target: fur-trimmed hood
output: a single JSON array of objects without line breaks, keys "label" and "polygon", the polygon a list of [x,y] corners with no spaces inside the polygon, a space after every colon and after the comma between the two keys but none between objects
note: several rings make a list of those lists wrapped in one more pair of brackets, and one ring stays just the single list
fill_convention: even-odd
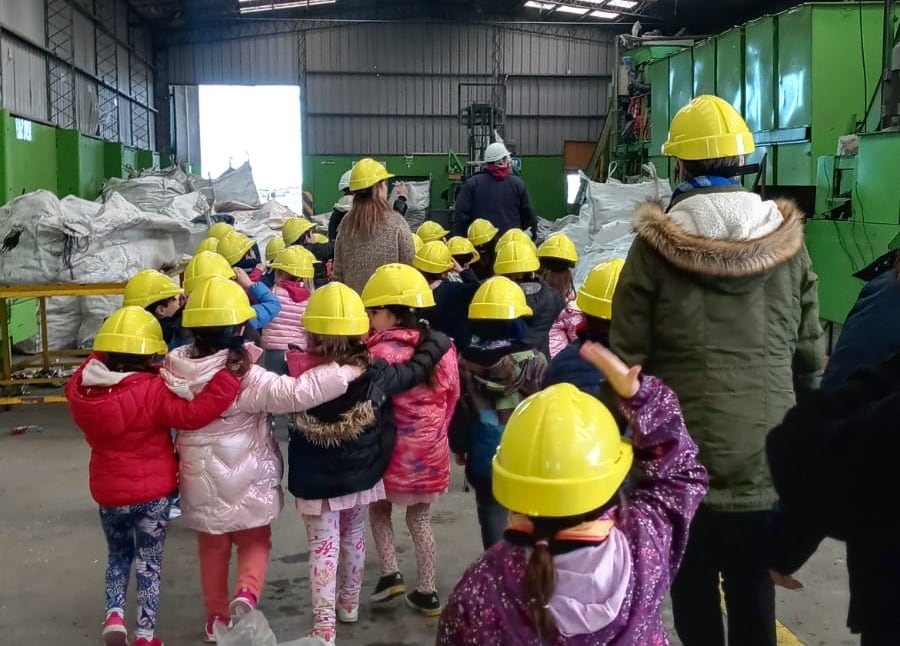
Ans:
[{"label": "fur-trimmed hood", "polygon": [[[649,202],[639,205],[635,213],[635,230],[638,236],[676,267],[689,272],[720,278],[730,278],[752,276],[762,274],[790,260],[802,249],[804,241],[803,214],[794,201],[778,200],[773,203],[783,218],[780,226],[762,236],[748,239],[715,239],[687,233],[659,203]],[[690,207],[690,203],[695,197],[678,202],[677,208],[682,211]],[[749,194],[737,192],[722,195],[744,196]]]},{"label": "fur-trimmed hood", "polygon": [[341,415],[338,420],[331,422],[323,421],[306,412],[294,414],[293,418],[298,432],[302,434],[310,444],[325,448],[334,448],[345,442],[354,440],[361,436],[365,431],[373,426],[376,420],[374,406],[369,399],[358,403]]}]

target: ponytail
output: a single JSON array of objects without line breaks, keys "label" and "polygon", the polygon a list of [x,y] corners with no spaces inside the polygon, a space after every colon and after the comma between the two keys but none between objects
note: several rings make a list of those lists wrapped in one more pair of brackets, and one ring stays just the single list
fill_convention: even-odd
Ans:
[{"label": "ponytail", "polygon": [[534,623],[539,635],[542,639],[551,640],[556,635],[557,629],[554,617],[550,611],[549,603],[556,585],[556,573],[548,539],[537,539],[525,570],[524,580],[525,588],[529,596],[530,609]]}]

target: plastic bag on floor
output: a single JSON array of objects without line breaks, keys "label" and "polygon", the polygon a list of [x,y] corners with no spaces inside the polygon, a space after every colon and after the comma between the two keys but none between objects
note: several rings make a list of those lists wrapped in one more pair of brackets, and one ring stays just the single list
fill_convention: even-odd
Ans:
[{"label": "plastic bag on floor", "polygon": [[258,610],[254,610],[243,616],[231,629],[220,622],[214,623],[214,632],[218,646],[277,646],[277,640],[264,615]]}]

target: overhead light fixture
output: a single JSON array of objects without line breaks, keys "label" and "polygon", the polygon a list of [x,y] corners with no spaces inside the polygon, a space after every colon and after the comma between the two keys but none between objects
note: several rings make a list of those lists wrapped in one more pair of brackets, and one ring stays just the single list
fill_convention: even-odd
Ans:
[{"label": "overhead light fixture", "polygon": [[585,3],[599,5],[603,4],[607,2],[607,0],[580,0]]},{"label": "overhead light fixture", "polygon": [[295,0],[260,2],[260,0],[239,0],[239,11],[241,14],[262,12],[298,8],[306,8],[330,4],[334,4],[337,0]]},{"label": "overhead light fixture", "polygon": [[632,9],[637,6],[638,2],[634,0],[608,0],[608,6],[612,6],[621,8],[626,9]]},{"label": "overhead light fixture", "polygon": [[559,5],[556,10],[557,13],[565,13],[577,15],[581,16],[587,13],[589,9],[585,7],[580,7],[568,5]]},{"label": "overhead light fixture", "polygon": [[540,2],[532,0],[528,0],[524,6],[530,8],[542,10],[551,10],[557,7],[556,3]]},{"label": "overhead light fixture", "polygon": [[621,15],[617,12],[601,11],[592,11],[590,15],[593,17],[603,19],[611,20],[619,17]]}]

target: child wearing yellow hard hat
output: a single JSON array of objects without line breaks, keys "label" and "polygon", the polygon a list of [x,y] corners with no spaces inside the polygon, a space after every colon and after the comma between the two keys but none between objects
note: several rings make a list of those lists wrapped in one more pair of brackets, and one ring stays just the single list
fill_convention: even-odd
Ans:
[{"label": "child wearing yellow hard hat", "polygon": [[321,287],[330,280],[331,265],[334,257],[334,243],[327,238],[321,239],[315,231],[315,224],[306,218],[295,217],[287,220],[284,225],[282,231],[283,241],[288,247],[295,246],[300,246],[311,252],[316,260],[314,281],[315,287]]},{"label": "child wearing yellow hard hat", "polygon": [[123,306],[139,306],[153,315],[161,325],[164,339],[169,350],[189,342],[181,328],[181,312],[186,300],[180,287],[169,277],[155,269],[147,269],[139,272],[130,278],[126,284],[123,297]]},{"label": "child wearing yellow hard hat", "polygon": [[463,393],[449,429],[449,441],[458,463],[465,465],[467,479],[474,489],[483,546],[486,550],[500,540],[506,523],[506,512],[492,495],[490,462],[499,442],[510,414],[521,401],[538,390],[547,364],[545,357],[525,340],[528,330],[526,321],[532,314],[521,288],[509,279],[499,276],[485,281],[476,292],[468,308],[468,314],[473,335],[470,347],[462,352],[459,361]]},{"label": "child wearing yellow hard hat", "polygon": [[581,315],[575,303],[576,296],[573,271],[578,261],[578,255],[575,245],[569,237],[562,233],[556,233],[547,238],[537,251],[540,264],[539,274],[546,284],[558,292],[565,301],[565,305],[552,326],[549,335],[548,358],[552,359],[576,338],[577,329],[581,322]]},{"label": "child wearing yellow hard hat", "polygon": [[[409,363],[393,365],[375,361],[365,342],[371,323],[359,294],[340,282],[332,282],[312,294],[302,320],[309,337],[309,352],[291,351],[287,357],[291,374],[304,375],[320,363],[333,363],[363,371],[362,375],[351,383],[345,395],[293,417],[296,429],[290,436],[288,485],[306,527],[310,553],[309,564],[313,611],[313,636],[334,645],[336,619],[346,624],[358,621],[359,601],[365,558],[365,521],[368,505],[386,498],[382,480],[392,457],[396,434],[390,398],[427,380],[451,344],[444,335],[432,332],[420,342]],[[344,574],[338,590],[338,565]]]},{"label": "child wearing yellow hard hat", "polygon": [[290,346],[296,346],[305,350],[307,346],[307,335],[301,321],[302,316],[306,309],[308,301],[315,288],[313,284],[314,270],[314,258],[311,253],[302,247],[292,246],[278,253],[271,267],[275,275],[275,283],[272,290],[282,306],[279,313],[262,331],[261,344],[265,352],[265,366],[278,374],[287,374],[286,353]]},{"label": "child wearing yellow hard hat", "polygon": [[464,270],[458,273],[459,265],[454,262],[449,246],[440,241],[432,241],[422,245],[413,258],[412,265],[421,272],[433,291],[434,306],[425,311],[425,315],[432,327],[450,336],[454,341],[458,350],[462,351],[469,346],[471,334],[466,314],[468,306],[480,284],[473,272]]},{"label": "child wearing yellow hard hat", "polygon": [[494,262],[494,273],[499,276],[505,276],[520,286],[533,313],[528,322],[527,342],[546,356],[549,356],[549,342],[551,329],[565,306],[565,299],[561,294],[547,284],[538,274],[540,263],[534,243],[519,229],[511,229],[502,236],[496,248]]},{"label": "child wearing yellow hard hat", "polygon": [[586,393],[599,397],[603,374],[581,356],[580,351],[583,345],[588,342],[600,343],[608,348],[611,321],[613,313],[613,297],[624,262],[621,258],[600,263],[591,270],[577,293],[575,303],[581,320],[577,328],[576,338],[551,360],[544,378],[543,386],[548,386],[559,383],[571,383]]},{"label": "child wearing yellow hard hat", "polygon": [[272,268],[272,264],[275,260],[276,255],[287,247],[286,246],[281,236],[271,238],[267,244],[265,251],[266,269],[262,274],[259,281],[271,290],[275,282],[275,272]]},{"label": "child wearing yellow hard hat", "polygon": [[473,261],[471,267],[479,280],[485,280],[493,275],[494,253],[498,238],[499,229],[488,220],[481,218],[476,218],[468,227],[466,236],[476,250],[479,258]]},{"label": "child wearing yellow hard hat", "polygon": [[[640,367],[628,368],[600,344],[587,343],[582,349],[583,356],[602,372],[621,399],[621,408],[634,430],[634,442],[622,439],[612,414],[598,400],[568,384],[555,385],[524,400],[511,415],[492,462],[493,494],[501,505],[512,512],[501,543],[484,554],[462,576],[442,613],[436,643],[440,646],[464,644],[664,644],[668,641],[659,610],[684,554],[691,521],[708,489],[708,475],[697,459],[698,449],[686,430],[677,396],[655,377],[640,377]],[[635,489],[624,497],[621,487],[633,464],[642,472]]]},{"label": "child wearing yellow hard hat", "polygon": [[[154,316],[138,304],[118,309],[104,322],[94,340],[92,355],[81,365],[66,385],[66,396],[73,421],[82,430],[91,449],[90,472],[90,493],[99,506],[101,523],[109,550],[106,574],[106,612],[103,624],[103,639],[108,646],[162,646],[162,640],[155,636],[160,590],[162,559],[172,494],[177,490],[177,465],[170,428],[198,429],[210,423],[232,405],[241,387],[237,378],[224,368],[210,375],[206,383],[192,398],[174,393],[160,376],[153,357],[168,352],[160,324]],[[132,566],[136,566],[136,580],[138,607],[135,641],[129,641],[125,614],[126,594]]]},{"label": "child wearing yellow hard hat", "polygon": [[[239,616],[255,608],[264,585],[271,543],[271,523],[278,517],[283,502],[281,453],[268,421],[269,414],[286,414],[314,407],[345,393],[350,382],[362,374],[360,369],[328,362],[297,378],[276,375],[255,364],[262,352],[257,346],[244,342],[244,330],[256,314],[241,286],[225,277],[209,277],[192,291],[183,312],[183,325],[193,334],[194,344],[176,349],[164,359],[164,374],[170,383],[188,396],[201,391],[212,376],[225,367],[240,375],[240,393],[234,405],[201,430],[178,433],[176,444],[181,459],[180,480],[184,524],[197,533],[202,592],[207,615],[203,633],[208,642],[215,639],[216,622],[227,624],[231,616]],[[237,550],[238,572],[234,593],[229,595],[229,566],[235,546]]]},{"label": "child wearing yellow hard hat", "polygon": [[[430,520],[431,507],[450,486],[450,452],[447,440],[447,429],[459,398],[460,388],[456,351],[452,347],[438,363],[429,382],[392,398],[397,433],[396,445],[383,480],[387,499],[371,503],[369,512],[372,531],[381,566],[381,576],[371,598],[376,601],[386,601],[405,592],[406,587],[397,562],[391,516],[393,506],[406,507],[406,523],[413,541],[418,572],[418,584],[406,597],[407,605],[426,616],[438,616],[441,607],[436,586],[436,565],[435,542]],[[363,289],[361,297],[369,316],[372,332],[366,342],[372,355],[394,364],[408,360],[428,330],[420,318],[421,313],[435,304],[432,291],[422,274],[415,268],[401,264],[389,264],[378,268]]]}]

